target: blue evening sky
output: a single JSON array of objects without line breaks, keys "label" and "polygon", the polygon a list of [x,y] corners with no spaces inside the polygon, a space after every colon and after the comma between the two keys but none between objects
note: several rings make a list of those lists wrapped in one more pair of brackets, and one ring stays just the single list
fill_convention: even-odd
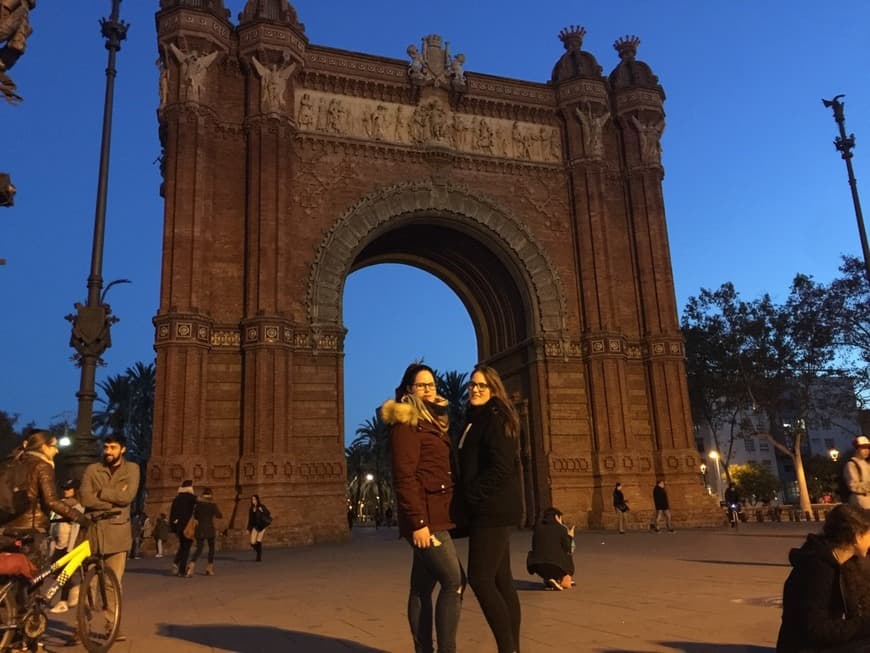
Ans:
[{"label": "blue evening sky", "polygon": [[[619,60],[611,44],[626,33],[640,36],[639,58],[652,66],[666,91],[667,127],[663,137],[664,189],[678,306],[702,287],[716,287],[729,279],[748,299],[767,292],[782,300],[795,273],[805,272],[826,283],[836,276],[841,254],[861,253],[844,165],[831,144],[837,126],[819,99],[845,92],[847,128],[858,136],[854,166],[866,203],[870,201],[865,175],[870,169],[870,2],[846,0],[833,4],[804,0],[775,1],[619,0],[595,2],[489,0],[424,2],[299,0],[294,3],[311,43],[404,59],[407,45],[436,32],[467,57],[466,70],[544,82],[564,50],[556,35],[565,25],[578,24],[588,29],[583,48],[595,55],[607,75]],[[11,73],[26,101],[18,107],[0,104],[0,170],[11,172],[19,191],[15,207],[0,211],[0,294],[0,408],[44,425],[66,410],[72,420],[80,374],[70,361],[69,326],[62,317],[86,296],[97,180],[106,57],[98,21],[109,13],[110,0],[40,3],[32,16],[34,31],[25,54]],[[159,194],[155,20],[157,0],[124,0],[120,15],[132,25],[118,58],[104,279],[129,278],[134,284],[115,287],[107,299],[120,319],[98,381],[137,362],[153,360],[153,318],[158,302],[163,210]],[[406,362],[421,355],[436,368],[468,370],[477,358],[471,321],[455,295],[433,276],[409,268],[381,265],[351,274],[345,288],[347,435],[392,391]],[[235,22],[244,0],[225,0]],[[416,307],[407,318],[392,310],[397,303]],[[420,313],[421,302],[402,299],[428,297],[429,312]]]}]

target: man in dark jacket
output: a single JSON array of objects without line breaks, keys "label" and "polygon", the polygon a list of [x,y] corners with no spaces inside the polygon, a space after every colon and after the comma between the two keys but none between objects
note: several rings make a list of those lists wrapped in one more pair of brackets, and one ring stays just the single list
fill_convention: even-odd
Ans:
[{"label": "man in dark jacket", "polygon": [[665,487],[665,481],[660,479],[657,482],[653,490],[653,501],[656,512],[654,520],[650,525],[650,530],[658,533],[660,529],[658,525],[660,518],[664,517],[666,526],[669,532],[674,533],[675,531],[672,526],[668,496]]},{"label": "man in dark jacket", "polygon": [[184,533],[185,527],[193,515],[196,501],[192,480],[184,480],[171,504],[169,521],[172,532],[176,534],[179,544],[173,563],[172,574],[184,577],[186,575],[188,559],[193,539],[186,537]]},{"label": "man in dark jacket", "polygon": [[209,488],[204,488],[201,496],[195,505],[193,515],[197,522],[195,530],[196,547],[191,562],[187,565],[186,576],[191,577],[194,572],[196,562],[203,549],[204,541],[208,544],[208,559],[205,575],[214,575],[214,561],[216,530],[215,519],[222,519],[222,513],[214,502],[213,491]]}]

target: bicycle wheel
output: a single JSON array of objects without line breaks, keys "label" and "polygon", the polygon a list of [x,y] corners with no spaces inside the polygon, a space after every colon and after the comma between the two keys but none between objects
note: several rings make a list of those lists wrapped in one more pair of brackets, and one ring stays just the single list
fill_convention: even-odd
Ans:
[{"label": "bicycle wheel", "polygon": [[121,613],[121,591],[120,584],[115,574],[110,568],[91,565],[85,573],[80,590],[77,612],[78,634],[85,649],[91,653],[106,653],[112,645],[119,630]]},{"label": "bicycle wheel", "polygon": [[11,645],[15,636],[16,630],[16,601],[15,596],[16,588],[14,585],[0,601],[0,628],[3,628],[0,632],[0,651],[6,651]]}]

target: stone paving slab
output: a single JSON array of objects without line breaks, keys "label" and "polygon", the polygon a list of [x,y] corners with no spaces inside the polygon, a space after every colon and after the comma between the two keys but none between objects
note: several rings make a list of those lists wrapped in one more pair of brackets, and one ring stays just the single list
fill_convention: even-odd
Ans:
[{"label": "stone paving slab", "polygon": [[[788,571],[787,552],[819,524],[744,524],[738,533],[727,529],[686,530],[674,534],[579,532],[575,556],[577,588],[569,591],[548,591],[524,570],[531,537],[530,531],[517,532],[512,539],[512,562],[523,611],[522,652],[529,653],[552,651],[603,653],[773,653],[780,618],[779,597]],[[245,552],[218,554],[215,576],[183,579],[168,576],[169,558],[129,561],[125,582],[125,599],[122,629],[129,639],[112,647],[119,653],[172,653],[292,651],[306,653],[396,653],[412,651],[405,610],[411,556],[408,544],[397,539],[395,529],[354,529],[350,543],[291,549],[266,549],[263,563],[252,562],[253,555]],[[472,591],[465,598],[458,638],[459,653],[496,653],[495,645]],[[59,646],[58,636],[74,627],[73,610],[65,615],[52,616],[48,649]],[[457,549],[464,560],[467,545],[460,539]],[[59,649],[79,653],[81,646]]]}]

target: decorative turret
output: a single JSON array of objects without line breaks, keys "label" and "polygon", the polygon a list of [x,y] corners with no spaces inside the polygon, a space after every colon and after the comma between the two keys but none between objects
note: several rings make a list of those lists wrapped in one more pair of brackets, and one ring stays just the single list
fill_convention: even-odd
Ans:
[{"label": "decorative turret", "polygon": [[297,12],[287,0],[247,0],[245,7],[239,15],[239,25],[262,20],[283,24],[294,28],[300,32],[304,32],[304,25],[299,22]]},{"label": "decorative turret", "polygon": [[551,79],[552,83],[558,83],[577,78],[584,78],[601,79],[602,69],[593,55],[582,50],[582,42],[586,32],[585,28],[575,25],[563,29],[559,34],[559,38],[563,42],[566,52],[559,60],[553,68]]},{"label": "decorative turret", "polygon": [[662,90],[657,77],[646,63],[636,60],[637,48],[641,40],[635,35],[626,35],[616,40],[613,45],[621,60],[610,75],[611,86],[615,89],[637,87]]},{"label": "decorative turret", "polygon": [[164,10],[176,8],[182,8],[199,9],[207,11],[218,17],[225,19],[229,18],[230,14],[229,10],[225,8],[223,0],[160,0],[160,10]]}]

